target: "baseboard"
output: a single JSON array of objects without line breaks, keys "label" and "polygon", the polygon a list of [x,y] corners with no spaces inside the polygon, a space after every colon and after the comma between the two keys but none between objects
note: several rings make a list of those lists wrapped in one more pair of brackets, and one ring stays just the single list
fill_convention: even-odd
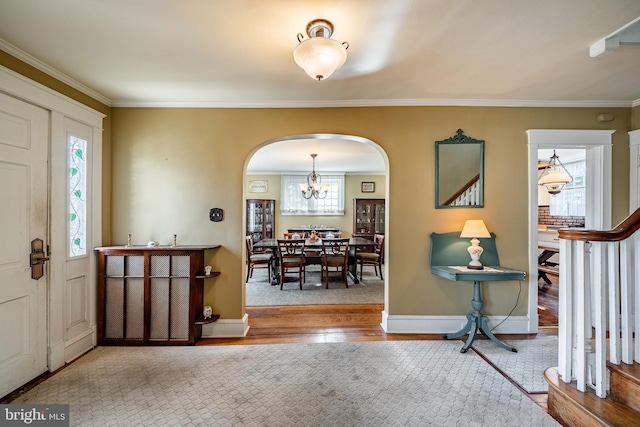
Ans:
[{"label": "baseboard", "polygon": [[[383,310],[381,327],[388,333],[445,334],[460,330],[467,321],[466,316],[457,315],[453,316],[435,316],[413,315],[390,315]],[[528,334],[533,333],[530,327],[530,322],[528,316],[511,316],[493,331],[494,333],[511,334]],[[504,320],[507,316],[489,316],[489,326],[492,328]]]},{"label": "baseboard", "polygon": [[96,339],[95,332],[91,329],[81,336],[76,338],[73,340],[65,343],[65,354],[64,356],[66,364],[71,361],[85,353],[91,349],[96,346]]},{"label": "baseboard", "polygon": [[48,347],[48,368],[51,373],[65,365],[65,343],[62,341],[60,341]]},{"label": "baseboard", "polygon": [[248,320],[248,315],[246,312],[242,318],[243,319],[220,319],[213,323],[203,325],[202,338],[219,338],[244,337],[247,333],[249,329]]}]

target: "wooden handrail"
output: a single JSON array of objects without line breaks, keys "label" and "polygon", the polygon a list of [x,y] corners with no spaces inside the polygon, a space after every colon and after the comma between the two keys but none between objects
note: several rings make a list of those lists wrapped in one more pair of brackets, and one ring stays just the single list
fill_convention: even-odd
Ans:
[{"label": "wooden handrail", "polygon": [[457,198],[473,185],[475,182],[479,181],[480,175],[481,174],[478,174],[475,176],[465,184],[455,193],[448,199],[443,203],[443,206],[447,206],[457,199]]},{"label": "wooden handrail", "polygon": [[640,229],[640,207],[612,230],[601,231],[593,230],[558,229],[558,235],[559,239],[586,241],[618,241],[626,239]]}]

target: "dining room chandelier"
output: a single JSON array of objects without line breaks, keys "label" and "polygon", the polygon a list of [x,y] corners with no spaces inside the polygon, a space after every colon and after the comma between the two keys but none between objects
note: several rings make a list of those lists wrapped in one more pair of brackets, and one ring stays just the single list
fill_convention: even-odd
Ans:
[{"label": "dining room chandelier", "polygon": [[547,189],[548,193],[554,195],[560,193],[564,186],[572,182],[573,178],[557,156],[555,150],[553,150],[553,154],[544,170],[538,180],[538,184],[545,187]]},{"label": "dining room chandelier", "polygon": [[306,40],[302,33],[298,33],[297,38],[299,43],[293,51],[294,60],[298,66],[304,70],[310,77],[319,81],[328,78],[332,73],[343,65],[347,58],[347,50],[350,45],[346,42],[341,43],[330,38],[333,32],[333,24],[327,20],[321,19],[317,19],[308,23],[306,30],[308,37]]},{"label": "dining room chandelier", "polygon": [[312,196],[316,199],[324,199],[327,195],[330,188],[330,184],[322,184],[320,175],[316,173],[315,168],[315,158],[318,156],[314,152],[311,156],[313,160],[312,172],[308,174],[306,184],[303,183],[299,184],[301,189],[302,195],[305,199],[310,199]]}]

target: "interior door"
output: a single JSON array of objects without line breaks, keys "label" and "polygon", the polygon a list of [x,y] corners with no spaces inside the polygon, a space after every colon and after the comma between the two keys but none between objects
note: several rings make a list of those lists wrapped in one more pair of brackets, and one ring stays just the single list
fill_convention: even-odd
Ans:
[{"label": "interior door", "polygon": [[47,370],[47,267],[43,276],[37,280],[32,279],[30,262],[31,240],[43,239],[45,249],[47,244],[48,193],[47,166],[49,131],[49,112],[40,108],[0,93],[0,237],[0,328],[0,396],[4,396]]}]

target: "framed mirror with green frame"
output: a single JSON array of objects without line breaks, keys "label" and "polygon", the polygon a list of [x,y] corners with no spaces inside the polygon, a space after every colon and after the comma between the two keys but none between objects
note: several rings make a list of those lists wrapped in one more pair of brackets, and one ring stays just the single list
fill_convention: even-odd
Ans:
[{"label": "framed mirror with green frame", "polygon": [[479,208],[484,207],[484,140],[478,140],[465,135],[459,128],[455,135],[442,141],[436,141],[435,146],[435,208]]}]

